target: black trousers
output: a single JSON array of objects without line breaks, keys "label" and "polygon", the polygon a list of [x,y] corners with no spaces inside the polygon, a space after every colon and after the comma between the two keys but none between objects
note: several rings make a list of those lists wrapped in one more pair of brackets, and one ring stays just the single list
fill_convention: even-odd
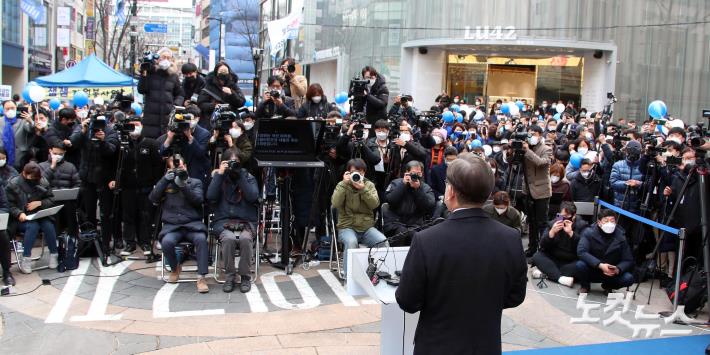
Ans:
[{"label": "black trousers", "polygon": [[143,245],[151,242],[153,228],[155,209],[154,205],[149,201],[148,196],[151,190],[147,189],[123,188],[121,192],[121,204],[123,228],[123,238],[127,244],[138,244]]},{"label": "black trousers", "polygon": [[[400,233],[405,232],[410,228],[416,227],[414,226],[407,226],[400,223],[394,222],[389,222],[385,221],[383,228],[383,234],[389,238]],[[397,246],[410,246],[412,237],[414,233],[408,233],[400,238],[397,238],[390,241],[390,246],[394,247]]]},{"label": "black trousers", "polygon": [[7,232],[8,231],[0,231],[0,264],[2,268],[4,275],[10,273],[11,263],[10,239]]},{"label": "black trousers", "polygon": [[66,231],[69,236],[74,237],[78,237],[79,233],[78,223],[77,218],[77,201],[61,201],[57,204],[62,204],[64,207],[58,212],[56,216],[57,226],[57,235],[65,231]]},{"label": "black trousers", "polygon": [[527,210],[529,229],[529,242],[528,249],[538,250],[539,236],[544,230],[547,223],[547,218],[549,206],[549,198],[537,199],[528,198]]},{"label": "black trousers", "polygon": [[532,257],[533,264],[544,274],[551,280],[557,282],[561,276],[566,276],[573,277],[576,270],[576,261],[566,262],[556,260],[552,258],[543,251],[539,251]]},{"label": "black trousers", "polygon": [[87,220],[95,225],[99,225],[96,214],[97,202],[99,206],[101,225],[102,246],[105,250],[109,250],[113,231],[113,226],[110,219],[113,200],[113,192],[109,190],[107,184],[103,187],[96,184],[87,182],[82,182],[80,192],[82,198],[83,208],[82,208]]}]

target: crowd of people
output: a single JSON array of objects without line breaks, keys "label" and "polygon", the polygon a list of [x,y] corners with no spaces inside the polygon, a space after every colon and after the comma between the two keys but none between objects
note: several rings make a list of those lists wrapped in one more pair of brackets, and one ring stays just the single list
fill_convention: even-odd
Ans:
[{"label": "crowd of people", "polygon": [[[519,112],[505,114],[500,100],[487,106],[482,96],[469,105],[459,97],[441,93],[427,114],[420,113],[410,95],[396,96],[388,111],[389,93],[384,76],[368,65],[360,73],[367,82],[361,111],[343,115],[325,95],[321,86],[296,73],[296,61],[284,59],[253,110],[243,110],[246,100],[238,85],[238,78],[226,63],[219,63],[204,79],[194,64],[186,64],[178,71],[169,49],[162,49],[157,60],[141,67],[138,91],[145,98],[142,115],[119,103],[77,107],[68,102],[54,112],[45,101],[33,106],[16,100],[3,101],[2,134],[0,153],[0,210],[11,215],[7,233],[0,233],[0,256],[6,285],[15,284],[10,268],[10,243],[22,233],[23,256],[18,262],[21,273],[32,273],[31,250],[40,231],[49,249],[49,267],[58,267],[57,235],[63,233],[76,238],[87,223],[99,229],[103,253],[130,256],[140,247],[146,255],[153,253],[158,240],[171,271],[169,282],[178,282],[181,270],[178,245],[185,240],[194,245],[198,268],[197,291],[208,292],[209,233],[221,240],[226,279],[223,290],[230,293],[238,283],[241,293],[251,290],[250,263],[254,235],[258,232],[259,195],[266,184],[267,200],[274,195],[274,172],[259,169],[251,156],[255,142],[254,123],[263,118],[322,119],[337,130],[337,139],[324,141],[317,155],[327,166],[320,186],[315,186],[315,169],[300,169],[293,172],[292,199],[294,215],[290,249],[298,256],[309,235],[308,226],[315,226],[317,236],[325,233],[327,211],[336,210],[338,238],[345,252],[360,245],[410,245],[414,229],[433,219],[446,216],[447,168],[464,152],[484,158],[494,177],[490,196],[481,211],[529,240],[525,253],[533,267],[532,277],[543,277],[570,287],[577,282],[586,293],[592,282],[602,282],[605,289],[614,289],[634,283],[633,268],[660,239],[665,270],[670,274],[678,243],[669,235],[658,235],[636,222],[602,209],[592,221],[590,216],[577,216],[575,202],[593,202],[596,197],[654,220],[669,217],[670,224],[687,228],[689,254],[701,254],[699,199],[691,171],[701,161],[700,150],[687,144],[697,129],[671,117],[664,121],[609,119],[607,112],[590,112],[570,102],[543,100],[540,105],[524,102]],[[52,190],[79,187],[78,201],[62,201],[62,211],[53,217],[28,220],[26,216],[55,205]],[[235,118],[225,124],[220,118],[227,112]],[[320,189],[320,200],[313,201],[313,189]],[[236,248],[242,255],[238,266],[234,263]],[[565,107],[556,119],[553,106]],[[309,214],[313,205],[319,213]]]}]

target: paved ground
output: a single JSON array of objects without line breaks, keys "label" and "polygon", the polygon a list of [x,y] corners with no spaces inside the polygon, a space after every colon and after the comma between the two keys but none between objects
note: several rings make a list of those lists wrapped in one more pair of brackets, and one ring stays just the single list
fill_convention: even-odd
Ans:
[{"label": "paved ground", "polygon": [[[2,354],[47,354],[61,352],[69,354],[131,354],[140,353],[171,354],[235,353],[277,354],[379,354],[380,332],[380,306],[370,299],[350,297],[325,263],[305,271],[299,266],[291,277],[271,267],[261,267],[259,281],[249,294],[223,293],[220,286],[211,281],[209,294],[196,294],[194,283],[168,284],[159,279],[159,265],[147,265],[141,261],[129,261],[110,268],[99,267],[96,260],[84,259],[78,270],[64,274],[43,270],[27,275],[17,275],[18,286],[12,290],[15,295],[37,289],[25,295],[0,298],[0,349]],[[530,280],[525,302],[519,307],[505,311],[501,326],[504,350],[511,350],[632,340],[634,327],[646,324],[655,338],[661,336],[661,329],[673,336],[688,331],[694,334],[705,333],[705,328],[666,324],[661,320],[635,319],[636,305],[645,305],[649,284],[641,285],[637,300],[631,302],[627,313],[622,313],[623,305],[612,306],[606,313],[603,309],[590,310],[590,316],[602,318],[591,324],[573,324],[570,319],[583,317],[575,290],[547,281],[547,288],[538,289],[536,280]],[[641,313],[651,314],[671,308],[666,296],[656,287],[650,304]],[[585,304],[605,306],[606,300],[601,293],[592,293]],[[603,320],[613,318],[616,310],[623,319],[605,326]],[[49,286],[39,286],[43,279],[53,280]]]}]

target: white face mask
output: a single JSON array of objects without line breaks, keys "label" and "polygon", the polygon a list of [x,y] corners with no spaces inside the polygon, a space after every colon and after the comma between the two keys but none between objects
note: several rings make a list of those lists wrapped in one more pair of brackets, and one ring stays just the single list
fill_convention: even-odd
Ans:
[{"label": "white face mask", "polygon": [[312,96],[312,101],[317,104],[321,102],[322,98],[321,96],[314,96],[313,98]]},{"label": "white face mask", "polygon": [[135,138],[140,136],[142,132],[142,126],[135,126],[134,130],[128,134],[130,135],[130,136]]},{"label": "white face mask", "polygon": [[51,154],[52,158],[56,160],[57,163],[61,162],[64,156],[65,155],[61,155]]},{"label": "white face mask", "polygon": [[690,159],[692,160],[683,160],[682,162],[684,166],[691,166],[695,165],[695,159]]},{"label": "white face mask", "polygon": [[581,176],[585,179],[587,179],[591,176],[591,172],[581,172]]},{"label": "white face mask", "polygon": [[580,148],[582,147],[578,148],[577,152],[582,155],[586,155],[588,152],[589,151],[588,148]]},{"label": "white face mask", "polygon": [[9,111],[5,111],[4,115],[8,118],[10,119],[14,119],[17,115],[17,111],[15,110],[7,110]]},{"label": "white face mask", "polygon": [[242,133],[241,129],[237,128],[231,128],[229,131],[230,136],[235,139],[240,137]]},{"label": "white face mask", "polygon": [[461,100],[457,99],[452,100],[455,102],[453,103],[459,103],[459,101]]},{"label": "white face mask", "polygon": [[611,234],[614,233],[616,226],[616,225],[617,224],[609,222],[611,223],[605,223],[601,225],[601,228],[603,232],[607,234]]},{"label": "white face mask", "polygon": [[250,130],[253,128],[254,124],[254,122],[246,122],[244,123],[245,129]]},{"label": "white face mask", "polygon": [[528,143],[532,146],[536,146],[539,142],[539,137],[535,136],[533,136],[528,138]]},{"label": "white face mask", "polygon": [[495,209],[499,216],[500,215],[501,215],[507,211],[507,208],[495,208]]},{"label": "white face mask", "polygon": [[368,83],[370,86],[374,85],[375,81],[376,83],[376,78],[370,78],[368,81]]},{"label": "white face mask", "polygon": [[585,136],[587,140],[593,140],[593,136],[592,133],[587,132],[586,134],[585,132]]},{"label": "white face mask", "polygon": [[87,118],[88,114],[88,111],[86,111],[82,110],[78,112],[77,115],[79,118],[83,119]]},{"label": "white face mask", "polygon": [[501,148],[498,146],[494,146],[492,149],[494,153],[497,153],[501,151]]},{"label": "white face mask", "polygon": [[0,159],[0,167],[4,167],[5,166],[7,161],[6,159],[2,159],[1,161]]},{"label": "white face mask", "polygon": [[43,129],[47,127],[47,121],[39,121],[37,122],[37,126],[39,129]]},{"label": "white face mask", "polygon": [[442,142],[442,138],[438,136],[434,136],[433,138],[436,145],[441,144]]},{"label": "white face mask", "polygon": [[551,182],[554,184],[560,181],[560,177],[555,175],[554,175],[552,176],[551,177]]},{"label": "white face mask", "polygon": [[548,130],[549,132],[553,132],[557,130],[557,126],[553,125],[549,126],[548,125]]},{"label": "white face mask", "polygon": [[161,60],[158,64],[160,69],[165,70],[169,68],[171,64],[169,60],[165,59],[163,60]]},{"label": "white face mask", "polygon": [[399,138],[405,142],[407,142],[411,139],[411,135],[408,133],[404,133],[400,134]]},{"label": "white face mask", "polygon": [[199,121],[197,120],[191,120],[190,123],[190,128],[194,129],[198,124]]},{"label": "white face mask", "polygon": [[678,144],[682,144],[681,140],[679,138],[675,137],[671,137],[666,140],[674,142]]},{"label": "white face mask", "polygon": [[376,132],[376,136],[378,140],[383,141],[387,139],[388,133],[386,132]]},{"label": "white face mask", "polygon": [[497,170],[498,169],[491,169],[493,174],[495,175]]},{"label": "white face mask", "polygon": [[547,103],[543,103],[542,106],[543,108],[547,108],[548,106],[548,104]]}]

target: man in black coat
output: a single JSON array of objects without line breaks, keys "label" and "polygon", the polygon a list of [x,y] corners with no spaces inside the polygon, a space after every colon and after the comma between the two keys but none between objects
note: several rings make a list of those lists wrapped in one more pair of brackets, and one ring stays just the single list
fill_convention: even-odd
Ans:
[{"label": "man in black coat", "polygon": [[197,103],[197,97],[205,86],[205,79],[197,71],[197,66],[193,63],[186,63],[182,65],[181,70],[183,74],[183,80],[182,85],[184,96],[185,101],[183,106],[187,107],[190,103],[195,104]]},{"label": "man in black coat", "polygon": [[[388,185],[385,198],[389,208],[382,208],[384,220],[383,231],[386,236],[391,237],[414,227],[422,225],[427,218],[431,217],[436,205],[436,201],[434,193],[430,186],[425,183],[423,179],[423,164],[418,161],[412,161],[407,164],[405,173],[403,178],[394,180]],[[391,241],[390,246],[408,246],[411,242],[411,232],[401,239]]]},{"label": "man in black coat", "polygon": [[144,101],[145,105],[143,113],[143,136],[156,139],[162,134],[166,132],[169,116],[176,106],[180,106],[184,104],[184,93],[177,74],[177,68],[173,62],[172,53],[169,48],[163,48],[158,53],[160,57],[157,64],[141,69],[141,76],[138,83],[138,92],[144,96]]},{"label": "man in black coat", "polygon": [[493,190],[494,175],[484,159],[470,153],[464,153],[449,165],[447,171],[447,185],[444,199],[448,209],[451,213],[446,221],[415,234],[401,274],[401,281],[396,293],[397,302],[404,311],[411,313],[420,312],[419,321],[415,335],[414,354],[489,354],[501,352],[501,339],[500,328],[502,309],[519,306],[525,298],[527,279],[527,266],[518,231],[491,220],[481,208]]},{"label": "man in black coat", "polygon": [[373,124],[379,119],[387,119],[387,107],[389,95],[389,91],[386,85],[385,78],[381,75],[372,67],[367,66],[362,69],[363,79],[368,81],[367,88],[364,93],[365,95],[365,102],[364,106],[367,122]]},{"label": "man in black coat", "polygon": [[[271,118],[278,115],[284,118],[297,116],[294,100],[290,97],[284,95],[283,84],[281,77],[272,76],[267,79],[268,89],[263,95],[262,101],[259,104],[255,112],[255,116],[258,118]],[[271,92],[278,92],[280,95],[272,97]]]},{"label": "man in black coat", "polygon": [[64,160],[70,162],[77,167],[80,165],[81,154],[80,150],[77,146],[77,142],[71,140],[77,120],[77,116],[76,111],[70,108],[64,108],[58,111],[58,116],[55,122],[51,124],[45,134],[45,138],[49,146],[56,146],[57,142],[62,142],[66,151],[65,153]]},{"label": "man in black coat", "polygon": [[214,71],[207,76],[204,88],[198,92],[199,96],[197,103],[201,112],[201,116],[199,125],[209,131],[212,129],[211,119],[212,115],[215,110],[217,104],[229,104],[229,110],[234,112],[245,104],[245,98],[238,85],[238,76],[234,74],[226,63],[220,62],[215,67]]},{"label": "man in black coat", "polygon": [[403,120],[400,123],[400,132],[399,137],[394,140],[395,145],[391,153],[390,179],[396,179],[402,177],[407,163],[414,160],[424,162],[427,157],[427,151],[422,145],[413,138],[411,128],[407,122]]},{"label": "man in black coat", "polygon": [[583,159],[579,171],[573,172],[569,174],[570,188],[572,196],[572,200],[576,202],[594,202],[595,196],[600,196],[601,184],[601,180],[595,171],[593,163],[588,159]]}]

